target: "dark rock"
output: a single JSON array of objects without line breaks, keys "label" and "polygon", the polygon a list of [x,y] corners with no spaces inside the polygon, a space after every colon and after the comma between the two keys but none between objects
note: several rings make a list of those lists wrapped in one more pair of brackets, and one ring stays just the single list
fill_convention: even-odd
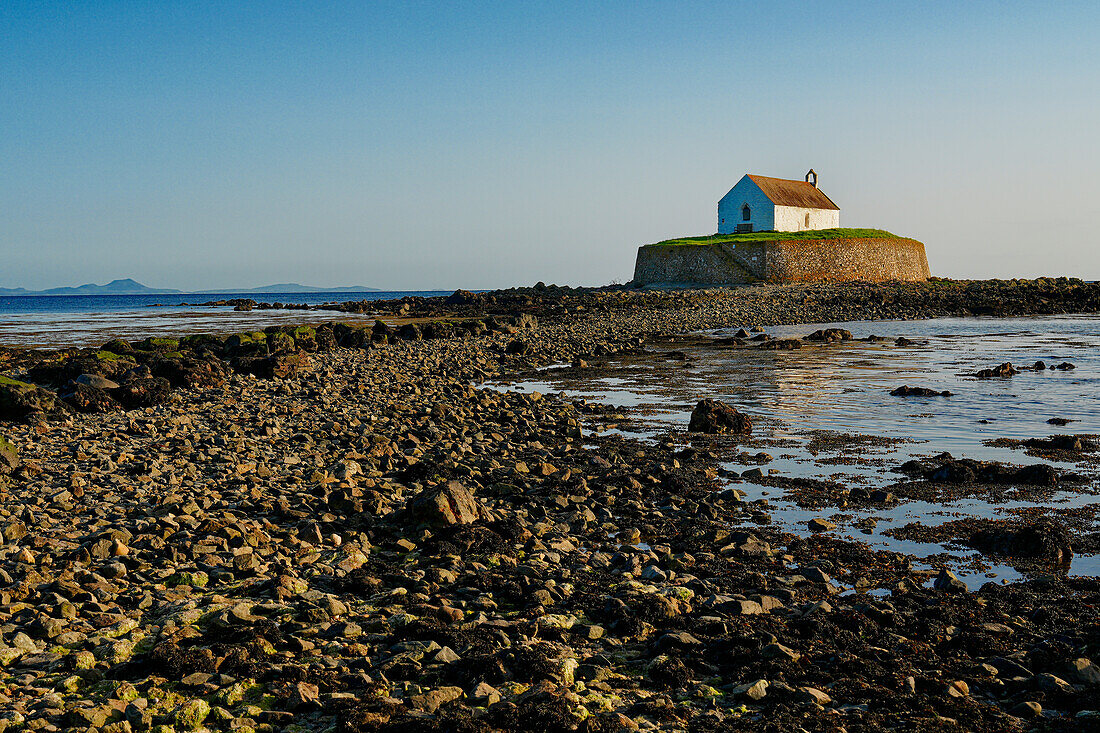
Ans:
[{"label": "dark rock", "polygon": [[818,330],[806,337],[806,340],[827,343],[851,340],[852,336],[851,332],[845,329],[833,328]]},{"label": "dark rock", "polygon": [[479,295],[466,290],[459,289],[445,299],[446,305],[470,305],[480,303],[483,298]]},{"label": "dark rock", "polygon": [[708,398],[700,401],[693,410],[689,421],[688,432],[712,434],[729,433],[741,435],[750,435],[752,430],[752,423],[749,417],[739,412],[731,406],[723,402]]},{"label": "dark rock", "polygon": [[1006,362],[994,368],[980,370],[973,375],[980,379],[984,379],[1010,377],[1020,372],[1010,363]]},{"label": "dark rock", "polygon": [[1001,555],[1020,558],[1042,558],[1061,564],[1068,563],[1073,556],[1069,533],[1061,526],[1053,522],[1040,520],[1022,526],[981,530],[970,537],[969,544],[983,553]]},{"label": "dark rock", "polygon": [[122,410],[122,405],[103,389],[97,388],[84,383],[74,381],[60,391],[58,396],[78,411],[84,413],[104,413]]},{"label": "dark rock", "polygon": [[925,397],[934,396],[951,396],[954,394],[949,391],[938,391],[924,387],[911,387],[903,385],[891,391],[889,395],[905,397],[916,396]]},{"label": "dark rock", "polygon": [[63,414],[64,406],[54,393],[32,384],[8,378],[0,375],[0,419],[18,421],[29,421]]},{"label": "dark rock", "polygon": [[170,397],[171,386],[168,380],[160,377],[135,377],[122,382],[119,389],[113,391],[112,396],[127,409],[133,409],[158,405],[167,402]]}]

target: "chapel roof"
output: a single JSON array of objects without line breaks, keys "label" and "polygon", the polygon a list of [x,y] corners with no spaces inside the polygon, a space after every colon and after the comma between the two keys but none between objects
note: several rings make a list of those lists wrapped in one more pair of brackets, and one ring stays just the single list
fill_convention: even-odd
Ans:
[{"label": "chapel roof", "polygon": [[839,210],[838,206],[817,187],[806,181],[793,180],[768,177],[752,174],[746,174],[775,205],[808,208]]}]

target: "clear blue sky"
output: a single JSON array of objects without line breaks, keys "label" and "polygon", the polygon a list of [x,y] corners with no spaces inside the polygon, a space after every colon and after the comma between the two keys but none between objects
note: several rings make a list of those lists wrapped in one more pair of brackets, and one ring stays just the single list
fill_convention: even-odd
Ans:
[{"label": "clear blue sky", "polygon": [[933,273],[952,276],[1100,275],[1100,2],[596,3],[168,2],[0,3],[0,286],[44,287],[131,277],[156,287],[207,288],[282,282],[403,288],[493,287],[532,283],[599,284],[631,278],[636,245],[673,236],[714,232],[716,203],[744,172],[798,178],[812,165],[823,188],[842,207],[842,225],[890,229],[925,241]]}]

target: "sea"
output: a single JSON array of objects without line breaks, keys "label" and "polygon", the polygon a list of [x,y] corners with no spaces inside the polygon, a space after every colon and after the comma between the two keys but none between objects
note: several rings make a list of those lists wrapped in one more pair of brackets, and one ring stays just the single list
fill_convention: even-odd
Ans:
[{"label": "sea", "polygon": [[395,291],[260,293],[225,292],[221,293],[177,294],[18,296],[0,296],[0,346],[48,348],[83,347],[99,345],[113,338],[135,340],[154,335],[184,335],[202,333],[227,333],[261,329],[270,325],[373,320],[370,314],[348,314],[330,310],[306,310],[292,309],[235,311],[232,306],[210,306],[201,304],[219,300],[248,299],[261,303],[322,305],[355,301],[372,301],[414,296],[448,295],[451,291]]}]

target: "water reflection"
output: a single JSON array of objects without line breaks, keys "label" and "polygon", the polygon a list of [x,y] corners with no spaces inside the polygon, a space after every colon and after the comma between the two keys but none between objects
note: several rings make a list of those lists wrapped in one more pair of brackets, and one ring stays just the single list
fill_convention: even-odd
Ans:
[{"label": "water reflection", "polygon": [[[1088,315],[1011,319],[965,318],[788,326],[767,329],[776,338],[801,337],[819,328],[846,327],[857,340],[873,334],[890,338],[885,342],[854,341],[835,344],[805,344],[803,349],[787,351],[725,345],[718,340],[734,334],[722,331],[657,347],[663,351],[683,351],[687,360],[646,357],[622,359],[611,364],[612,374],[592,381],[571,370],[547,370],[519,387],[541,391],[556,391],[629,408],[638,421],[626,434],[645,438],[684,429],[694,403],[705,396],[725,400],[754,416],[756,443],[776,445],[774,461],[765,466],[784,476],[814,478],[878,489],[901,478],[889,470],[909,459],[949,451],[957,456],[1014,463],[1038,462],[1018,451],[985,445],[983,441],[1003,437],[1023,439],[1067,432],[1100,433],[1100,319]],[[1010,511],[1040,506],[1061,509],[1094,505],[1097,501],[1093,495],[1060,491],[1042,504],[1024,501],[993,502],[974,499],[945,503],[907,502],[889,509],[844,509],[839,531],[874,546],[926,557],[944,552],[942,545],[892,539],[884,531],[914,521],[931,527],[965,517],[1005,517]],[[805,510],[782,497],[782,490],[742,483],[737,487],[749,492],[748,499],[768,498],[773,520],[787,530],[806,535],[805,521],[834,510]],[[1028,366],[1041,359],[1050,365],[1068,361],[1077,367],[1071,371],[1022,371],[1009,379],[977,380],[969,374],[1007,361]],[[824,449],[813,441],[821,430],[883,437],[905,442]],[[958,574],[974,587],[994,577],[1014,580],[1019,574],[1008,565],[993,565],[981,572],[961,569]],[[899,398],[888,393],[901,384],[953,391],[953,397]],[[1100,562],[1095,556],[1076,556],[1071,569],[1074,574],[1099,574]],[[869,534],[852,525],[870,516],[880,519]],[[925,345],[898,347],[893,341],[900,335]],[[1067,427],[1055,427],[1047,422],[1052,416],[1073,419]]]}]

